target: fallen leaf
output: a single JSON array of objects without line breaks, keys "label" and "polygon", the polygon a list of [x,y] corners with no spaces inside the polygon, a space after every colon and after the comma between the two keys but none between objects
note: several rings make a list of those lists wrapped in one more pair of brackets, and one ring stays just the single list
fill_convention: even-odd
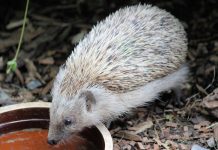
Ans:
[{"label": "fallen leaf", "polygon": [[177,127],[177,123],[170,122],[166,122],[166,126],[176,128]]},{"label": "fallen leaf", "polygon": [[120,146],[118,144],[114,144],[113,146],[113,150],[120,150]]},{"label": "fallen leaf", "polygon": [[72,40],[71,41],[72,44],[77,44],[84,36],[87,32],[87,30],[81,30],[81,32],[73,36]]},{"label": "fallen leaf", "polygon": [[51,89],[53,85],[53,81],[54,82],[52,79],[51,82],[50,80],[48,84],[47,82],[47,84],[42,90],[41,94],[44,95],[48,93]]},{"label": "fallen leaf", "polygon": [[54,60],[53,57],[46,57],[48,58],[40,59],[38,60],[39,64],[47,65],[51,65],[54,64]]},{"label": "fallen leaf", "polygon": [[135,141],[131,141],[129,143],[131,146],[135,146],[136,142]]},{"label": "fallen leaf", "polygon": [[[6,24],[6,29],[10,30],[21,26],[23,25],[23,18],[22,20],[18,20],[10,22],[7,26]],[[27,24],[28,20],[28,18],[26,21]]]},{"label": "fallen leaf", "polygon": [[147,129],[151,128],[153,126],[153,122],[151,120],[147,120],[149,121],[143,122],[133,127],[130,127],[127,129],[135,131],[136,134],[143,132]]},{"label": "fallen leaf", "polygon": [[151,145],[149,144],[145,146],[145,148],[146,150],[150,150],[151,149]]},{"label": "fallen leaf", "polygon": [[120,131],[113,136],[121,138],[128,140],[135,141],[142,141],[141,137],[137,135],[136,134],[129,131]]},{"label": "fallen leaf", "polygon": [[26,84],[25,83],[24,78],[22,74],[18,68],[15,70],[15,73],[19,80],[22,85]]},{"label": "fallen leaf", "polygon": [[186,133],[188,130],[188,126],[184,126],[183,128]]},{"label": "fallen leaf", "polygon": [[3,57],[0,57],[0,70],[2,70],[4,66],[4,64]]},{"label": "fallen leaf", "polygon": [[143,144],[141,142],[137,142],[136,147],[140,150],[145,150],[145,148]]},{"label": "fallen leaf", "polygon": [[159,150],[159,145],[157,144],[152,145],[154,146],[154,149],[152,150]]},{"label": "fallen leaf", "polygon": [[218,140],[218,126],[214,127],[214,137],[217,142]]},{"label": "fallen leaf", "polygon": [[183,150],[187,150],[190,149],[187,145],[183,144],[180,143],[179,145],[179,149]]}]

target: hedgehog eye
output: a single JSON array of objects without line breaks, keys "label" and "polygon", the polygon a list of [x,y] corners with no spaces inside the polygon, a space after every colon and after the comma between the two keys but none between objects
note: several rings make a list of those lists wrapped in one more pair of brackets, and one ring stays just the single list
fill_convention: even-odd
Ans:
[{"label": "hedgehog eye", "polygon": [[67,126],[71,125],[73,121],[71,119],[67,118],[68,119],[64,119],[64,125]]}]

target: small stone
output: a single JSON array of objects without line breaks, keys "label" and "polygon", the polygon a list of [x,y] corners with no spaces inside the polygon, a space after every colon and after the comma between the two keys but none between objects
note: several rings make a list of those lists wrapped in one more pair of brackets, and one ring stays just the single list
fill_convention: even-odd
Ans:
[{"label": "small stone", "polygon": [[0,89],[0,100],[10,99],[10,96],[4,92],[4,91]]},{"label": "small stone", "polygon": [[41,83],[39,80],[33,80],[29,82],[28,81],[27,85],[26,85],[28,89],[32,90],[37,88],[43,85]]},{"label": "small stone", "polygon": [[5,105],[12,104],[13,103],[10,96],[6,93],[0,88],[0,105]]},{"label": "small stone", "polygon": [[213,147],[215,147],[215,142],[214,137],[212,137],[208,139],[207,142],[208,146],[212,148]]},{"label": "small stone", "polygon": [[198,145],[194,144],[191,149],[192,150],[210,150],[205,148],[204,148]]}]

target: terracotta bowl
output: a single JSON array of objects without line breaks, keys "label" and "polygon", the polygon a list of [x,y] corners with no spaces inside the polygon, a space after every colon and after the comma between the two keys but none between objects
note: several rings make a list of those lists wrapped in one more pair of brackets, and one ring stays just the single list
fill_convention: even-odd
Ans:
[{"label": "terracotta bowl", "polygon": [[[8,134],[15,133],[18,131],[29,129],[48,129],[49,117],[49,111],[50,103],[44,102],[32,102],[28,103],[25,103],[17,104],[1,107],[0,108],[0,137],[1,137]],[[96,149],[97,150],[111,150],[113,149],[113,145],[112,138],[109,132],[106,127],[102,124],[100,124],[91,128],[84,129],[80,134],[80,135],[88,141],[93,143],[95,145]],[[0,150],[1,148],[1,139],[0,141]]]}]

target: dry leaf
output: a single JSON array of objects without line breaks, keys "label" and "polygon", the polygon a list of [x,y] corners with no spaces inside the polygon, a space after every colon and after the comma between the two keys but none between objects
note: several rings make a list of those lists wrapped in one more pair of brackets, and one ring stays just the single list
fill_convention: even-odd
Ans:
[{"label": "dry leaf", "polygon": [[135,141],[142,141],[141,137],[137,135],[136,134],[129,131],[120,131],[113,136],[121,138],[128,140]]},{"label": "dry leaf", "polygon": [[133,127],[130,127],[127,129],[135,131],[136,134],[143,132],[147,129],[151,128],[153,126],[153,122],[150,120],[147,121],[142,123],[141,123]]}]

